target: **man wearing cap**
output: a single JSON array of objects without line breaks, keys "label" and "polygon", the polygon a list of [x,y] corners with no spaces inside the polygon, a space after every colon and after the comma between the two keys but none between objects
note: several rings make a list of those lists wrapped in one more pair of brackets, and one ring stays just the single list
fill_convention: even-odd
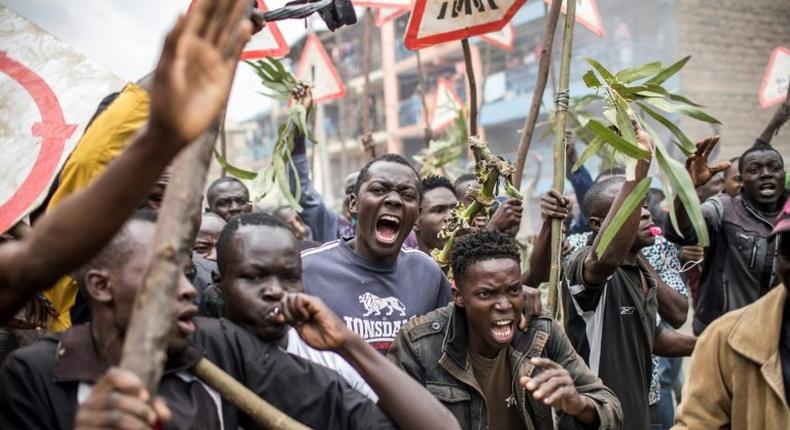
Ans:
[{"label": "man wearing cap", "polygon": [[687,382],[678,411],[675,430],[711,428],[764,429],[790,429],[790,339],[790,303],[787,299],[790,282],[790,201],[780,214],[771,236],[778,244],[776,255],[776,274],[783,285],[773,289],[754,303],[724,315],[712,323],[700,338],[691,359],[690,377]]}]

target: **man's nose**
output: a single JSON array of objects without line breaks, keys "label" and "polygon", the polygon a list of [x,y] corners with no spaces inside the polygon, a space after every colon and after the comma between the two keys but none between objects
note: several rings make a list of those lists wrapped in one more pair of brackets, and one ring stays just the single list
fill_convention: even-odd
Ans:
[{"label": "man's nose", "polygon": [[176,297],[178,301],[183,301],[194,302],[197,296],[197,291],[192,284],[185,275],[181,274],[179,278],[179,283],[176,292]]}]

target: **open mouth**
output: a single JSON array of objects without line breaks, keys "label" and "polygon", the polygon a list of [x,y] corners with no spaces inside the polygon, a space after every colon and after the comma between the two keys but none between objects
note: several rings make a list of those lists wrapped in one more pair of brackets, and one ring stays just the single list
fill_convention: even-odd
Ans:
[{"label": "open mouth", "polygon": [[391,244],[395,242],[398,236],[401,221],[398,217],[391,215],[382,215],[378,220],[375,227],[376,229],[376,236],[379,241],[387,244]]},{"label": "open mouth", "polygon": [[510,319],[505,320],[501,320],[497,321],[491,324],[491,332],[496,342],[506,344],[510,343],[513,337],[514,333],[514,320]]},{"label": "open mouth", "polygon": [[765,183],[763,184],[762,184],[758,187],[759,191],[762,196],[770,197],[774,195],[775,195],[777,189],[775,184],[773,183]]},{"label": "open mouth", "polygon": [[197,314],[197,308],[193,306],[190,306],[177,314],[176,325],[181,332],[186,336],[190,335],[195,332],[196,328],[193,319]]}]

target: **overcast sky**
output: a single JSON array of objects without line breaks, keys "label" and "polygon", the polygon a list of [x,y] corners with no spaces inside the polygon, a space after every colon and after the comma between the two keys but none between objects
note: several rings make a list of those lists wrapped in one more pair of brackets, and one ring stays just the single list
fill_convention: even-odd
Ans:
[{"label": "overcast sky", "polygon": [[[88,58],[128,81],[135,81],[153,69],[160,53],[163,38],[179,14],[186,10],[191,0],[0,0],[0,4],[8,7],[60,39]],[[239,70],[231,96],[228,112],[229,119],[238,121],[246,119],[263,109],[269,102],[255,91],[261,90],[257,77],[244,65]],[[280,29],[289,43],[304,34],[304,21],[280,22]],[[267,6],[272,9],[283,5],[287,0],[266,0]]]}]

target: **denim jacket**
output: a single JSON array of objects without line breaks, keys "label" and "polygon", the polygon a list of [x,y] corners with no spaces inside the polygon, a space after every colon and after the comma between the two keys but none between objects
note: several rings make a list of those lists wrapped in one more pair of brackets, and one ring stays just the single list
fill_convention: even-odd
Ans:
[{"label": "denim jacket", "polygon": [[[388,353],[388,358],[419,382],[451,411],[463,429],[483,430],[488,428],[487,410],[481,389],[474,376],[467,350],[468,341],[465,311],[452,304],[411,320],[401,328],[396,339]],[[512,399],[527,429],[546,430],[555,428],[551,407],[533,398],[518,381],[520,376],[530,373],[529,352],[540,332],[549,337],[540,356],[551,359],[567,369],[575,383],[577,391],[593,400],[599,417],[601,429],[619,429],[622,421],[622,412],[618,399],[592,372],[578,355],[558,325],[550,318],[538,317],[532,319],[526,332],[518,330],[508,350],[511,367],[511,380],[502,382],[511,385]],[[560,428],[585,428],[567,415],[560,420]]]}]

